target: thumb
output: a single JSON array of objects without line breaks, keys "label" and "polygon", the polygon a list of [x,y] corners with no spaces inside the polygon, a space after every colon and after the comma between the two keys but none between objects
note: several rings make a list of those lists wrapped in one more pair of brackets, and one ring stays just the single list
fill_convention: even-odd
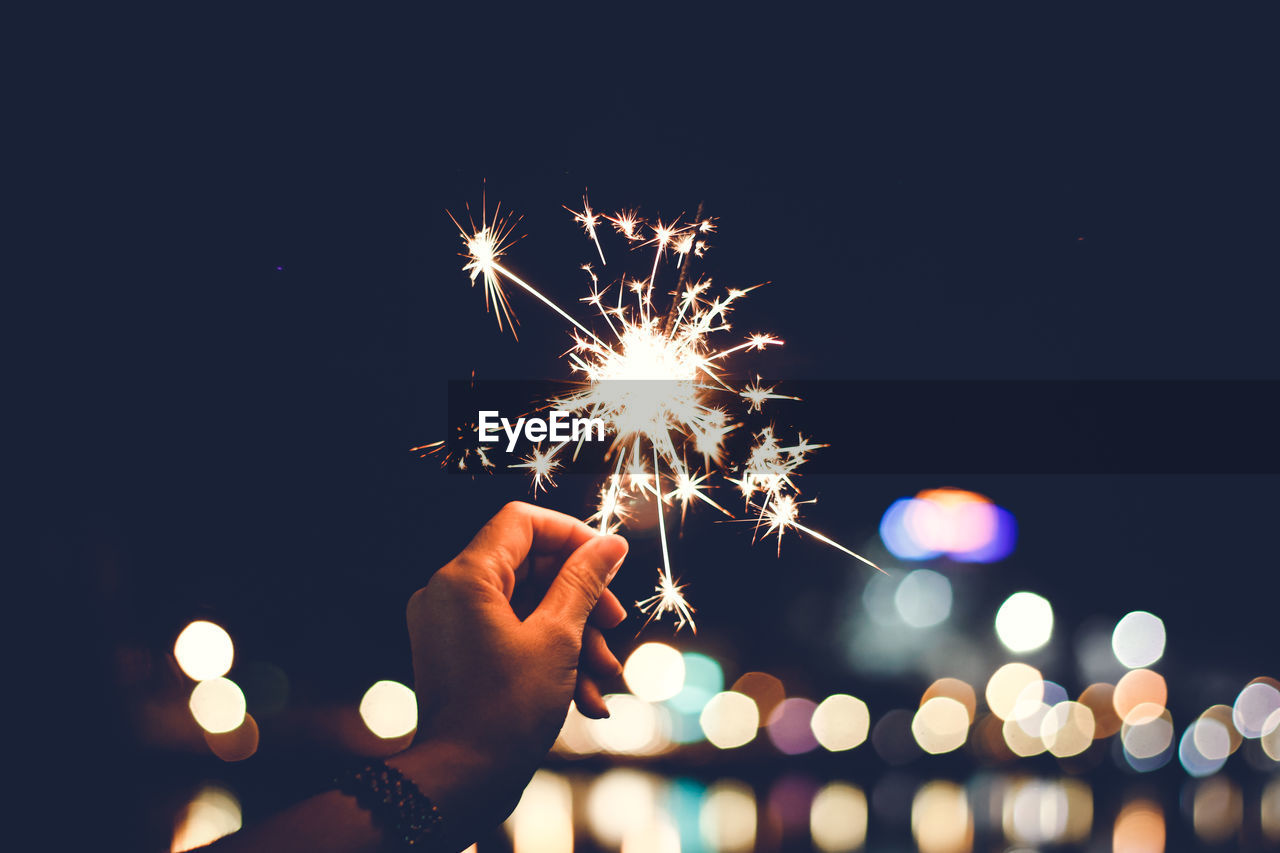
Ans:
[{"label": "thumb", "polygon": [[610,534],[595,537],[578,547],[567,559],[550,585],[538,610],[541,615],[566,621],[578,634],[583,630],[588,616],[628,551],[628,543],[621,536]]}]

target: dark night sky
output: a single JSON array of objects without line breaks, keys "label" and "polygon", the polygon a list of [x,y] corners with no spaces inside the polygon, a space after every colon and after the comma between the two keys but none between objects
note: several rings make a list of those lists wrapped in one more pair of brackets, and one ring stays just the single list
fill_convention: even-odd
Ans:
[{"label": "dark night sky", "polygon": [[[40,352],[46,438],[61,449],[44,488],[47,550],[80,589],[94,589],[99,570],[73,556],[106,539],[120,557],[105,620],[116,635],[162,648],[194,614],[218,615],[242,644],[302,667],[321,657],[338,693],[404,668],[402,600],[504,500],[528,495],[520,480],[449,478],[406,448],[439,437],[445,379],[561,376],[559,325],[521,301],[521,343],[499,334],[459,267],[459,239],[444,211],[478,203],[482,188],[525,216],[513,260],[567,300],[576,298],[589,248],[559,205],[576,203],[585,186],[602,209],[631,206],[670,216],[704,203],[722,226],[709,262],[723,281],[775,283],[751,297],[741,322],[777,331],[789,344],[768,363],[774,375],[830,379],[1276,379],[1273,61],[1257,41],[1258,21],[1059,15],[1057,19],[837,19],[805,12],[781,19],[683,11],[659,21],[594,10],[567,27],[530,8],[495,31],[455,10],[415,22],[302,14],[63,21],[21,77],[31,139],[40,288],[58,322]],[[1239,630],[1245,645],[1221,642],[1205,660],[1263,666],[1274,608],[1275,477],[1190,478],[974,477],[953,484],[985,491],[1020,517],[1023,547],[991,576],[992,600],[1026,585],[1050,595],[1066,621],[1149,606],[1185,635]],[[775,570],[771,553],[719,528],[690,538],[686,561],[727,552],[704,569],[704,621],[753,668],[797,652],[753,579]],[[932,477],[884,476],[824,482],[819,509],[863,542],[891,500],[942,483]],[[795,539],[782,552],[821,583],[836,583],[849,566]],[[577,512],[584,497],[568,488],[547,504]],[[840,441],[848,422],[813,424],[825,440]],[[1237,579],[1204,592],[1195,581],[1206,574]],[[642,593],[651,568],[641,563],[629,594]]]}]

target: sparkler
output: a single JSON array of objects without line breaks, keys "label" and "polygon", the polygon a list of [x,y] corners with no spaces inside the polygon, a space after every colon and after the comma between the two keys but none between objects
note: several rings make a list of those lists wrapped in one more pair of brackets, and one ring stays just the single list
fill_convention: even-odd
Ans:
[{"label": "sparkler", "polygon": [[[737,390],[728,382],[730,356],[784,344],[771,334],[753,333],[740,343],[717,349],[711,340],[732,330],[728,318],[739,300],[756,287],[729,290],[713,297],[711,279],[688,279],[688,257],[702,257],[709,246],[703,237],[717,229],[713,219],[649,221],[626,209],[608,217],[594,212],[584,193],[581,213],[566,207],[596,247],[602,266],[608,263],[596,227],[603,218],[634,248],[653,247],[653,259],[645,279],[620,279],[604,287],[589,263],[581,266],[591,279],[589,295],[580,300],[594,308],[609,331],[607,341],[501,263],[515,225],[495,211],[491,221],[483,211],[478,228],[468,215],[468,228],[451,215],[465,245],[463,270],[484,283],[486,310],[492,303],[501,331],[504,319],[515,335],[515,320],[503,284],[520,287],[571,324],[572,347],[566,354],[576,389],[549,403],[560,409],[605,421],[612,439],[606,454],[614,469],[602,487],[596,512],[587,519],[603,533],[619,529],[639,499],[651,496],[656,507],[663,560],[654,594],[635,603],[653,621],[671,612],[677,630],[686,625],[696,632],[692,607],[672,569],[663,508],[678,503],[683,524],[690,503],[701,501],[731,518],[733,514],[709,495],[713,471],[738,486],[755,526],[755,537],[777,535],[779,553],[784,532],[804,533],[881,571],[875,564],[799,521],[800,494],[793,476],[811,451],[824,447],[798,436],[795,444],[783,445],[770,427],[760,431],[746,460],[738,465],[725,460],[725,437],[740,426],[715,400],[723,395],[744,399],[755,413],[769,400],[796,399],[756,382]],[[561,466],[558,456],[573,442],[568,441],[537,448],[512,467],[529,469],[535,491],[555,485],[551,474]],[[670,305],[662,312],[655,308],[653,296],[661,265],[669,249],[681,271]],[[615,303],[607,306],[605,296],[610,287],[618,288]],[[701,459],[701,468],[688,465],[687,458]]]}]

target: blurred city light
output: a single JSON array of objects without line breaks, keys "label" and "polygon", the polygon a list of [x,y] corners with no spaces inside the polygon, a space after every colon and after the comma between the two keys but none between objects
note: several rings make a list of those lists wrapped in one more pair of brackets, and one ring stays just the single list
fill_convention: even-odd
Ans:
[{"label": "blurred city light", "polygon": [[647,642],[636,648],[628,658],[624,667],[623,677],[629,690],[637,697],[647,702],[659,702],[676,696],[682,689],[685,679],[685,661],[680,652],[668,645],[656,642]]},{"label": "blurred city light", "polygon": [[724,678],[723,671],[719,663],[709,656],[698,653],[684,652],[682,656],[684,664],[684,673],[683,686],[680,691],[667,701],[668,705],[679,712],[697,716],[711,697],[724,689]]},{"label": "blurred city light", "polygon": [[947,577],[925,568],[910,572],[899,582],[894,597],[894,604],[899,615],[906,624],[916,628],[928,628],[943,622],[950,615],[952,604],[952,589]]},{"label": "blurred city light", "polygon": [[183,672],[197,682],[224,676],[230,669],[234,659],[234,646],[230,635],[221,627],[209,621],[199,620],[189,623],[178,636],[174,645],[174,656]]},{"label": "blurred city light", "polygon": [[718,853],[747,853],[755,848],[757,819],[755,797],[749,785],[732,780],[720,780],[708,788],[699,813],[699,828],[702,839],[710,848]]},{"label": "blurred city light", "polygon": [[963,786],[947,781],[933,781],[925,784],[917,791],[912,801],[911,812],[911,823],[912,833],[919,853],[969,853],[973,848],[974,820]]},{"label": "blurred city light", "polygon": [[1249,683],[1238,695],[1233,705],[1233,721],[1238,731],[1246,738],[1259,738],[1266,732],[1269,718],[1280,708],[1280,691],[1270,679],[1260,678]]},{"label": "blurred city light", "polygon": [[1221,769],[1230,753],[1230,737],[1225,727],[1218,721],[1203,716],[1191,724],[1184,732],[1179,744],[1179,761],[1188,774],[1195,777],[1203,777],[1216,773]]},{"label": "blurred city light", "polygon": [[778,750],[786,754],[793,755],[811,751],[818,746],[818,742],[812,730],[811,721],[817,705],[810,700],[802,698],[788,698],[779,704],[771,714],[767,724],[767,732],[770,740]]},{"label": "blurred city light", "polygon": [[599,845],[610,848],[618,848],[625,838],[635,836],[656,819],[658,812],[658,779],[651,774],[628,768],[613,768],[599,775],[591,784],[587,797],[586,810],[587,824],[591,834]]},{"label": "blurred city light", "polygon": [[774,709],[786,698],[784,686],[778,678],[766,673],[753,671],[745,673],[733,683],[731,690],[751,698],[758,708],[760,724],[767,722]]},{"label": "blurred city light", "polygon": [[826,750],[834,752],[852,749],[865,742],[870,728],[870,717],[867,705],[861,700],[848,694],[837,694],[828,697],[821,702],[814,711],[811,722],[813,733],[817,740]]},{"label": "blurred city light", "polygon": [[1096,683],[1090,685],[1083,691],[1079,699],[1080,703],[1088,707],[1092,713],[1095,725],[1094,739],[1109,738],[1120,730],[1122,721],[1117,712],[1114,701],[1115,687],[1106,683]]},{"label": "blurred city light", "polygon": [[571,701],[565,722],[557,738],[554,747],[558,752],[574,755],[580,755],[592,753],[600,749],[592,733],[589,718],[585,717],[577,708],[575,703]]},{"label": "blurred city light", "polygon": [[932,754],[940,754],[953,751],[963,745],[967,739],[971,719],[968,708],[957,700],[942,696],[936,696],[924,702],[913,717],[911,731],[916,741],[925,752]]},{"label": "blurred city light", "polygon": [[591,736],[605,751],[621,754],[642,755],[658,753],[670,746],[669,723],[664,708],[653,705],[629,694],[611,694],[603,697],[610,714],[608,718],[588,721]]},{"label": "blurred city light", "polygon": [[195,720],[200,727],[211,734],[219,734],[235,730],[244,722],[246,709],[245,697],[239,687],[227,678],[217,677],[201,681],[194,686],[189,701],[189,708]]},{"label": "blurred city light", "polygon": [[945,677],[936,680],[926,689],[921,699],[921,705],[935,697],[944,697],[952,699],[962,704],[967,709],[970,725],[976,720],[977,703],[974,688],[966,682],[957,678]]},{"label": "blurred city light", "polygon": [[253,716],[246,712],[241,724],[231,731],[217,734],[204,731],[204,738],[213,753],[222,760],[228,762],[236,762],[245,760],[253,756],[258,749],[260,737],[259,727]]},{"label": "blurred city light", "polygon": [[915,561],[930,559],[946,554],[961,562],[993,562],[1007,557],[1014,547],[1016,536],[1016,525],[1011,514],[993,504],[984,496],[960,489],[943,488],[922,491],[914,498],[905,498],[894,502],[881,517],[880,536],[886,547],[898,559]]},{"label": "blurred city light", "polygon": [[536,772],[526,787],[516,808],[507,820],[505,827],[511,839],[514,853],[570,853],[573,849],[572,794],[569,782],[562,776],[551,771],[543,769]]},{"label": "blurred city light", "polygon": [[366,691],[359,705],[359,713],[367,728],[378,737],[388,739],[401,737],[415,730],[418,722],[416,696],[410,688],[395,681],[383,680],[375,683]]},{"label": "blurred city light", "polygon": [[1116,685],[1113,696],[1113,704],[1117,715],[1123,723],[1139,723],[1144,721],[1141,715],[1155,716],[1166,706],[1168,693],[1166,683],[1163,677],[1154,671],[1143,669],[1135,669],[1124,675]]},{"label": "blurred city light", "polygon": [[701,713],[699,723],[708,741],[721,750],[743,746],[754,739],[760,724],[760,714],[756,703],[749,697],[735,691],[727,691],[716,694],[708,701]]},{"label": "blurred city light", "polygon": [[1164,853],[1166,831],[1163,811],[1158,803],[1147,799],[1136,799],[1124,805],[1116,818],[1112,835],[1112,853]]},{"label": "blurred city light", "polygon": [[[1020,710],[1019,703],[1039,703],[1043,697],[1043,681],[1039,670],[1026,664],[1014,662],[1002,666],[992,675],[987,684],[985,694],[987,705],[996,716],[1003,720],[1015,719],[1015,714]],[[1024,712],[1028,713],[1035,708],[1028,708]]]},{"label": "blurred city light", "polygon": [[860,788],[843,782],[831,782],[824,786],[813,799],[810,811],[810,832],[814,846],[825,853],[847,853],[862,848],[866,838],[868,812],[866,796]]},{"label": "blurred city light", "polygon": [[1210,845],[1221,845],[1232,839],[1239,831],[1243,818],[1243,800],[1239,787],[1229,779],[1217,777],[1197,782],[1192,797],[1192,820],[1194,831],[1201,841]]},{"label": "blurred city light", "polygon": [[1132,669],[1150,666],[1156,662],[1163,656],[1166,640],[1166,633],[1163,621],[1151,613],[1144,611],[1133,611],[1121,618],[1117,623],[1112,635],[1112,648],[1117,660],[1127,668]]},{"label": "blurred city light", "polygon": [[1054,619],[1051,604],[1044,598],[1034,593],[1024,591],[1015,593],[1007,598],[996,613],[995,628],[999,639],[1009,650],[1018,653],[1031,652],[1044,646],[1051,637]]},{"label": "blurred city light", "polygon": [[1081,703],[1069,701],[1062,701],[1053,705],[1042,721],[1040,735],[1050,753],[1059,758],[1070,757],[1084,752],[1093,742],[1096,727],[1093,713],[1089,707]]},{"label": "blurred city light", "polygon": [[241,807],[237,798],[229,791],[217,785],[204,785],[178,816],[170,847],[171,853],[180,853],[202,847],[239,830],[242,825]]}]

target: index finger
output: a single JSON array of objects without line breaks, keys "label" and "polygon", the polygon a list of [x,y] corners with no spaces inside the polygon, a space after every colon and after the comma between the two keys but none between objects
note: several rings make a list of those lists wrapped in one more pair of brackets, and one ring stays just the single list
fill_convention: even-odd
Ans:
[{"label": "index finger", "polygon": [[516,500],[507,504],[487,522],[455,560],[478,572],[487,574],[500,582],[506,597],[510,598],[517,580],[516,573],[529,556],[548,555],[571,552],[584,543],[600,534],[591,526],[572,516]]}]

